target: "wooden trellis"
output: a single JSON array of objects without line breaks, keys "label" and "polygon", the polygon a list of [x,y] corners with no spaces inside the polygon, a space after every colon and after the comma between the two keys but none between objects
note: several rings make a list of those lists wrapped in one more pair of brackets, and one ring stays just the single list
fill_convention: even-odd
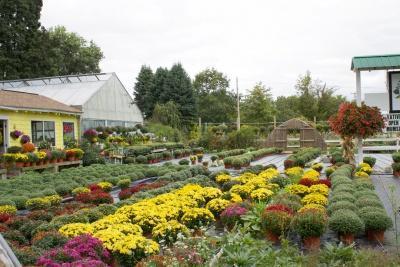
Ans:
[{"label": "wooden trellis", "polygon": [[300,134],[299,143],[301,148],[306,147],[318,147],[322,149],[326,149],[326,144],[321,134],[313,127],[309,124],[301,120],[297,119],[290,119],[282,124],[275,128],[267,138],[266,145],[270,147],[278,147],[287,150],[291,149],[293,147],[288,146],[288,132],[291,130],[298,130]]}]

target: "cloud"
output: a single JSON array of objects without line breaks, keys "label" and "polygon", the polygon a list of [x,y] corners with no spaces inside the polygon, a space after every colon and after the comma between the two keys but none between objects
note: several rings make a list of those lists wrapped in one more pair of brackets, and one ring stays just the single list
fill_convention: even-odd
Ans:
[{"label": "cloud", "polygon": [[[398,53],[400,18],[398,14],[399,2],[395,0],[388,0],[383,4],[373,0],[349,0],[322,1],[318,0],[298,1],[283,0],[279,1],[251,0],[247,1],[229,0],[194,0],[190,1],[176,0],[163,1],[159,0],[116,0],[112,1],[100,0],[59,0],[55,1],[45,0],[41,19],[43,26],[65,25],[68,30],[76,32],[88,39],[93,39],[102,49],[106,57],[101,64],[102,70],[106,72],[116,72],[128,89],[132,90],[135,78],[142,64],[150,65],[154,69],[160,66],[170,67],[174,62],[181,62],[192,78],[197,73],[207,67],[214,67],[228,75],[233,89],[235,76],[239,77],[240,90],[244,92],[260,80],[272,88],[273,96],[294,94],[294,85],[299,75],[310,69],[312,76],[338,88],[338,92],[350,98],[355,90],[355,75],[350,70],[351,57],[358,55]],[[381,91],[385,89],[385,75],[381,72],[362,73],[364,92]]]}]

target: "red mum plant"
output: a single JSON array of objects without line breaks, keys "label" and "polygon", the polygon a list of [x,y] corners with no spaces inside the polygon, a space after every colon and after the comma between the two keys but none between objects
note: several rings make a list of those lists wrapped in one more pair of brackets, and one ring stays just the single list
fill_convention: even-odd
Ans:
[{"label": "red mum plant", "polygon": [[234,204],[230,205],[222,212],[220,216],[221,220],[222,223],[230,229],[237,223],[239,224],[242,223],[241,218],[241,216],[247,213],[248,209],[242,205],[240,204]]},{"label": "red mum plant", "polygon": [[11,215],[7,213],[0,213],[0,223],[3,223],[8,221],[11,217]]},{"label": "red mum plant", "polygon": [[123,189],[125,190],[121,190],[118,195],[120,200],[122,200],[130,198],[132,195],[133,194],[130,189]]},{"label": "red mum plant", "polygon": [[384,127],[384,118],[377,107],[369,107],[363,103],[360,108],[353,102],[345,102],[340,105],[337,113],[329,118],[329,124],[333,132],[341,136],[343,140],[342,144],[344,152],[344,158],[348,160],[350,163],[354,163],[353,140],[355,138],[367,138],[381,132]]},{"label": "red mum plant", "polygon": [[332,185],[330,180],[326,179],[321,179],[316,183],[319,184],[324,184],[328,186],[330,188],[331,188],[331,184]]},{"label": "red mum plant", "polygon": [[101,187],[97,184],[92,184],[88,185],[88,187],[92,192],[97,191],[103,191]]},{"label": "red mum plant", "polygon": [[81,202],[84,203],[88,203],[97,205],[102,204],[109,204],[113,203],[113,199],[111,195],[108,193],[100,191],[91,191],[93,192],[85,193],[81,193],[76,196],[76,200]]},{"label": "red mum plant", "polygon": [[299,182],[299,184],[309,187],[317,183],[313,180],[308,178],[302,178]]},{"label": "red mum plant", "polygon": [[292,215],[293,214],[293,210],[291,209],[287,206],[282,204],[270,204],[272,205],[268,205],[265,209],[264,212],[273,211],[278,211],[285,212]]}]

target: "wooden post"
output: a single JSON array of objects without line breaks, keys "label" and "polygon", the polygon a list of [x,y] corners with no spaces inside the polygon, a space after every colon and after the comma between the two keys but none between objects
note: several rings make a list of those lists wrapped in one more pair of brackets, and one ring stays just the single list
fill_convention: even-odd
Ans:
[{"label": "wooden post", "polygon": [[200,137],[201,135],[201,117],[199,117],[199,123],[198,121],[199,125],[199,130],[198,131],[200,132],[198,133]]},{"label": "wooden post", "polygon": [[273,126],[274,124],[274,130],[276,127],[276,116],[273,117],[274,120],[273,124],[274,122]]},{"label": "wooden post", "polygon": [[[360,70],[357,69],[356,72],[356,100],[357,106],[361,106],[361,77]],[[357,164],[361,163],[363,159],[362,139],[363,138],[358,137],[357,140],[357,149],[358,151],[356,161]]]},{"label": "wooden post", "polygon": [[238,86],[238,79],[236,76],[236,83],[237,99],[237,131],[241,130],[240,129],[240,100]]}]

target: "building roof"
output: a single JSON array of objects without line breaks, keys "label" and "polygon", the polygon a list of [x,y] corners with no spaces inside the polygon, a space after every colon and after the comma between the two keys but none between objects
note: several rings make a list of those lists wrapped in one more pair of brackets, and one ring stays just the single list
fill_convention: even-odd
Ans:
[{"label": "building roof", "polygon": [[379,55],[365,56],[361,56],[353,57],[351,65],[351,70],[381,70],[396,69],[400,68],[400,54],[392,54],[390,55]]},{"label": "building roof", "polygon": [[0,81],[0,89],[9,89],[14,91],[18,91],[30,93],[34,93],[42,95],[71,106],[81,106],[87,102],[107,81],[114,73],[100,73],[98,74],[94,74],[72,75],[48,77],[33,79],[29,79],[5,81]]},{"label": "building roof", "polygon": [[81,113],[81,111],[76,108],[69,106],[49,98],[41,95],[23,92],[14,91],[10,90],[0,90],[0,109],[23,110],[39,111],[48,112],[73,113]]}]

